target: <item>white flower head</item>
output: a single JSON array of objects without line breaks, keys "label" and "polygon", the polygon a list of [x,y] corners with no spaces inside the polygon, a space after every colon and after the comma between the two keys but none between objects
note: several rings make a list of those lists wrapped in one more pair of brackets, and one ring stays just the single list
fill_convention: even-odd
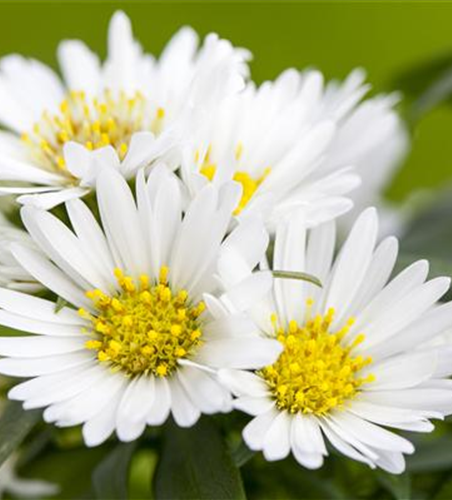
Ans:
[{"label": "white flower head", "polygon": [[80,40],[63,41],[58,48],[58,57],[63,79],[39,61],[12,54],[0,60],[0,122],[11,131],[0,134],[0,181],[21,181],[25,186],[3,186],[0,192],[22,194],[21,203],[33,202],[44,208],[84,194],[95,184],[95,173],[81,162],[74,166],[66,163],[64,149],[70,147],[86,158],[87,151],[107,147],[118,156],[118,169],[127,178],[134,176],[139,168],[151,164],[155,159],[165,157],[173,166],[177,166],[180,146],[199,125],[224,96],[241,88],[247,69],[245,62],[249,55],[245,50],[234,49],[228,41],[219,39],[215,34],[208,35],[198,50],[198,36],[189,27],[182,28],[169,42],[159,59],[145,53],[133,36],[130,21],[123,12],[116,12],[111,19],[108,34],[108,55],[104,63]]},{"label": "white flower head", "polygon": [[368,209],[358,218],[338,256],[334,259],[335,227],[332,221],[307,232],[302,221],[295,219],[279,226],[276,236],[273,264],[274,268],[292,271],[306,271],[319,277],[324,285],[322,289],[300,281],[276,280],[272,292],[260,306],[252,310],[253,317],[267,337],[279,339],[284,349],[277,362],[253,373],[230,370],[220,371],[220,378],[236,393],[235,407],[255,417],[243,430],[244,440],[252,450],[262,450],[268,460],[283,459],[291,452],[300,464],[309,468],[319,468],[328,452],[324,440],[346,456],[393,473],[401,473],[405,466],[403,453],[413,453],[414,448],[410,441],[384,427],[419,432],[429,432],[434,428],[429,419],[440,418],[452,412],[452,388],[449,379],[451,350],[432,347],[420,348],[426,341],[448,329],[452,323],[452,303],[437,304],[450,285],[449,278],[438,278],[427,281],[428,265],[426,261],[416,262],[389,281],[398,252],[397,239],[389,237],[376,246],[378,223],[376,209]]},{"label": "white flower head", "polygon": [[[68,302],[69,306],[57,312],[53,302],[14,291],[0,289],[0,323],[35,335],[24,337],[0,338],[0,372],[12,376],[33,377],[10,390],[9,398],[24,401],[25,409],[45,407],[44,419],[59,426],[83,425],[84,439],[89,446],[101,443],[115,430],[122,441],[135,440],[148,425],[161,425],[171,413],[179,426],[192,426],[202,413],[225,412],[231,410],[231,396],[216,378],[216,370],[223,367],[255,369],[274,361],[282,349],[276,340],[263,338],[244,312],[270,289],[272,281],[270,273],[258,273],[231,287],[226,286],[217,265],[223,253],[232,249],[241,256],[241,247],[247,247],[249,233],[256,239],[252,255],[243,251],[243,259],[254,259],[253,266],[263,257],[269,237],[260,222],[239,226],[225,238],[233,209],[240,197],[240,186],[233,182],[222,187],[206,186],[183,212],[179,180],[164,165],[154,167],[146,183],[143,171],[137,176],[136,201],[125,179],[114,169],[104,168],[98,176],[96,187],[101,226],[86,205],[78,198],[65,203],[73,230],[50,213],[33,206],[22,207],[23,222],[41,252],[16,244],[11,248],[17,261],[48,289]],[[231,313],[226,306],[230,294],[242,307]]]},{"label": "white flower head", "polygon": [[[387,146],[401,122],[393,109],[394,97],[380,97],[362,101],[369,88],[364,82],[365,74],[360,70],[355,70],[341,85],[334,81],[325,84],[322,74],[312,69],[301,73],[291,69],[284,72],[273,82],[266,82],[257,88],[251,82],[239,95],[232,95],[220,105],[216,116],[199,130],[199,136],[185,153],[182,172],[184,180],[192,193],[209,180],[219,184],[233,178],[242,184],[244,189],[242,197],[235,214],[242,218],[255,211],[263,212],[269,229],[275,228],[279,221],[297,211],[303,211],[308,224],[313,226],[336,217],[350,210],[354,192],[359,193],[360,189],[354,190],[362,178],[365,191],[378,191],[388,171],[396,164],[396,153],[386,154]],[[373,168],[366,168],[371,157]]]}]

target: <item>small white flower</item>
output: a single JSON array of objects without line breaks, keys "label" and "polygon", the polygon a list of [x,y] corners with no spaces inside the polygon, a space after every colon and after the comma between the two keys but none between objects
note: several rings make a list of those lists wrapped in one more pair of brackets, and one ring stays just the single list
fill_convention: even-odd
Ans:
[{"label": "small white flower", "polygon": [[232,95],[219,106],[217,114],[201,128],[192,148],[185,152],[182,171],[184,179],[192,194],[209,180],[219,184],[233,178],[244,185],[243,195],[235,214],[242,217],[255,211],[263,211],[268,226],[272,228],[285,216],[303,209],[308,224],[315,225],[334,218],[350,209],[352,205],[350,192],[358,185],[360,175],[366,193],[378,191],[388,171],[395,165],[400,147],[396,147],[397,155],[386,147],[400,127],[400,120],[392,108],[395,101],[393,97],[380,97],[362,101],[369,87],[363,84],[365,74],[360,70],[355,70],[341,85],[334,81],[325,84],[319,71],[298,72],[294,70],[286,70],[273,82],[266,82],[257,88],[251,83],[239,95]]},{"label": "small white flower", "polygon": [[[177,164],[178,149],[186,134],[194,131],[221,99],[223,95],[241,88],[247,68],[244,62],[249,55],[245,50],[233,49],[230,43],[211,33],[198,51],[198,36],[189,28],[183,28],[172,38],[158,60],[149,54],[145,54],[133,36],[129,19],[123,12],[116,12],[111,19],[108,36],[108,54],[104,63],[80,40],[63,41],[58,48],[58,58],[63,77],[63,81],[48,67],[36,60],[10,55],[0,60],[0,122],[11,131],[0,133],[0,180],[16,182],[11,186],[2,187],[0,192],[22,194],[21,203],[34,202],[44,208],[49,208],[68,199],[82,196],[94,185],[97,172],[93,171],[84,148],[91,150],[108,147],[119,155],[117,167],[126,178],[133,176],[139,168],[148,165],[157,158],[165,157],[167,161]],[[67,147],[74,149],[81,159],[75,164],[67,164],[63,150]],[[17,181],[25,184],[17,188]]]},{"label": "small white flower", "polygon": [[[107,167],[99,174],[96,187],[102,229],[86,205],[79,199],[67,201],[66,207],[73,231],[52,214],[33,206],[22,207],[22,221],[41,252],[17,244],[12,247],[13,255],[23,267],[47,288],[76,308],[66,307],[56,313],[54,302],[0,288],[0,324],[38,335],[0,338],[0,354],[7,357],[0,360],[0,374],[33,378],[14,387],[9,394],[9,398],[23,401],[26,409],[45,407],[44,419],[59,426],[83,425],[83,433],[87,445],[100,444],[115,430],[122,441],[135,440],[148,425],[161,425],[171,413],[180,426],[192,426],[202,413],[225,412],[231,410],[231,396],[217,380],[215,370],[223,367],[256,369],[274,361],[282,350],[278,341],[262,338],[244,311],[270,289],[272,281],[269,273],[258,273],[226,290],[216,270],[218,261],[225,250],[247,248],[249,235],[253,235],[255,244],[250,262],[254,267],[264,254],[269,238],[260,222],[239,226],[225,239],[232,212],[240,197],[240,185],[231,182],[219,189],[207,185],[182,213],[182,199],[177,178],[164,166],[155,166],[146,183],[142,170],[137,177],[136,202],[125,179],[113,169]],[[241,302],[242,310],[232,314],[222,305],[229,295]]]},{"label": "small white flower", "polygon": [[451,372],[451,349],[418,348],[452,326],[452,303],[437,304],[448,288],[451,280],[443,277],[426,281],[429,263],[419,260],[388,282],[397,256],[398,246],[396,238],[388,237],[375,248],[378,229],[376,209],[367,209],[357,220],[338,256],[334,259],[335,223],[327,223],[307,233],[301,220],[294,219],[278,227],[272,267],[292,271],[306,271],[319,277],[324,285],[323,289],[299,281],[276,280],[273,291],[259,307],[252,310],[252,315],[266,336],[279,339],[285,348],[277,362],[253,373],[233,370],[221,370],[220,377],[237,396],[234,407],[256,417],[243,430],[244,440],[252,450],[262,450],[267,460],[281,460],[291,452],[299,463],[308,468],[319,468],[327,454],[325,440],[346,456],[393,473],[400,473],[405,469],[404,453],[413,453],[414,447],[406,438],[389,431],[385,427],[418,432],[429,432],[434,428],[429,419],[440,418],[452,412],[452,387],[447,377]]}]

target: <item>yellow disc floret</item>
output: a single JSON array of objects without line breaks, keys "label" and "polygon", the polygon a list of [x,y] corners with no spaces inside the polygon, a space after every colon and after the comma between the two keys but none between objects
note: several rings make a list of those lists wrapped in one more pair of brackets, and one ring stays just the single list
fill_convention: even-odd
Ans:
[{"label": "yellow disc floret", "polygon": [[105,90],[100,96],[91,98],[82,91],[71,91],[67,97],[62,102],[58,113],[44,112],[39,122],[35,123],[32,130],[22,135],[22,139],[30,146],[33,154],[45,169],[62,173],[71,177],[66,168],[63,156],[63,145],[69,141],[74,141],[83,145],[89,149],[95,149],[110,145],[115,148],[120,158],[124,158],[128,150],[131,137],[133,133],[145,129],[151,130],[155,133],[159,133],[165,113],[163,109],[159,108],[148,116],[147,103],[143,95],[138,91],[130,97],[123,92],[115,93]]},{"label": "yellow disc floret", "polygon": [[[234,215],[239,215],[250,201],[259,187],[271,171],[271,168],[266,168],[260,176],[254,179],[247,171],[236,171],[233,176],[233,180],[241,184],[242,188],[242,196],[237,206],[234,211]],[[210,146],[205,156],[204,161],[200,169],[200,173],[208,179],[212,181],[216,173],[217,166],[210,161]],[[243,150],[243,146],[240,142],[235,151],[236,159],[239,159]]]},{"label": "yellow disc floret", "polygon": [[83,309],[78,310],[80,315],[90,320],[92,327],[90,334],[91,338],[85,343],[85,348],[97,351],[98,360],[107,363],[115,370],[121,370],[131,376],[142,374],[152,374],[162,377],[172,374],[181,358],[185,358],[196,350],[202,343],[202,334],[200,317],[205,308],[203,301],[196,304],[191,303],[186,290],[180,290],[174,293],[168,282],[168,268],[162,266],[158,283],[153,284],[147,275],[139,276],[138,283],[118,269],[114,271],[121,291],[110,296],[97,289],[88,291],[86,295],[94,304],[97,313],[91,314]]},{"label": "yellow disc floret", "polygon": [[371,358],[353,354],[353,349],[364,340],[364,335],[360,334],[352,342],[346,342],[344,338],[353,324],[353,319],[348,320],[342,328],[334,333],[330,331],[335,311],[331,309],[323,316],[319,314],[312,318],[308,317],[304,324],[300,325],[293,321],[289,323],[286,329],[278,327],[278,319],[276,315],[271,315],[278,340],[283,344],[284,349],[278,360],[274,364],[263,369],[258,373],[267,383],[279,409],[295,413],[325,415],[331,410],[342,406],[357,394],[363,384],[373,382],[374,375],[360,376],[360,371],[372,362]]}]

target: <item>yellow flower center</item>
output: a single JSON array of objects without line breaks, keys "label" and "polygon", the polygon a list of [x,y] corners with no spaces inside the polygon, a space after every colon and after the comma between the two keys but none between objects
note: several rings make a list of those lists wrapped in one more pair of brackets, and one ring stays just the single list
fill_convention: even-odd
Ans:
[{"label": "yellow flower center", "polygon": [[[260,185],[270,172],[270,168],[267,168],[259,178],[253,179],[246,171],[236,171],[232,179],[242,185],[242,195],[238,205],[234,211],[234,215],[239,215],[249,202]],[[212,181],[216,172],[216,166],[212,164],[207,164],[201,168],[200,172],[211,181]]]},{"label": "yellow flower center", "polygon": [[158,108],[153,117],[147,117],[147,103],[145,97],[138,91],[131,97],[122,92],[114,95],[109,90],[105,90],[102,95],[96,98],[87,97],[83,91],[71,91],[60,105],[59,113],[53,115],[45,110],[39,122],[35,123],[32,130],[22,135],[22,139],[29,145],[33,154],[44,168],[64,174],[71,177],[66,168],[63,156],[63,147],[66,142],[73,141],[84,145],[89,149],[95,149],[110,145],[114,147],[122,160],[125,156],[133,133],[144,129],[151,130],[156,133],[160,131],[165,112],[162,108]]},{"label": "yellow flower center", "polygon": [[159,283],[151,284],[148,275],[140,275],[138,284],[129,276],[125,276],[119,268],[114,271],[121,290],[111,297],[97,289],[88,291],[86,295],[93,303],[97,312],[94,316],[83,309],[78,310],[81,316],[91,321],[92,329],[88,332],[92,338],[85,343],[86,348],[97,351],[98,361],[107,363],[115,370],[122,370],[130,376],[141,374],[152,374],[163,377],[169,375],[176,369],[179,360],[193,353],[202,343],[202,335],[200,317],[205,308],[204,303],[191,304],[187,292],[183,289],[174,294],[167,282],[168,267],[161,267]]},{"label": "yellow flower center", "polygon": [[325,316],[319,314],[312,318],[308,317],[304,325],[298,325],[296,321],[291,321],[286,330],[279,327],[277,315],[272,316],[278,340],[283,344],[284,349],[278,360],[274,364],[257,372],[267,383],[279,409],[295,413],[314,414],[320,416],[327,414],[331,410],[342,406],[359,392],[361,385],[375,381],[374,375],[360,376],[360,371],[372,362],[371,357],[353,356],[353,349],[365,339],[363,334],[358,335],[353,341],[347,343],[343,340],[353,324],[352,318],[347,321],[344,327],[333,333],[330,328],[335,312],[331,308]]}]

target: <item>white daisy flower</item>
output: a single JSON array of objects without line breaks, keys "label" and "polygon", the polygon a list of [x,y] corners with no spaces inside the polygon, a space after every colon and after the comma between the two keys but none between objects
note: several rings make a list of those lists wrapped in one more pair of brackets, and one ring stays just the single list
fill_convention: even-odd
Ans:
[{"label": "white daisy flower", "polygon": [[[33,206],[22,207],[23,222],[42,254],[21,245],[13,245],[12,250],[16,260],[47,288],[76,308],[66,307],[56,313],[54,302],[0,288],[0,324],[37,335],[0,339],[0,374],[31,378],[8,392],[11,399],[24,401],[25,409],[45,407],[44,419],[59,426],[83,425],[84,439],[89,446],[103,442],[115,429],[120,440],[129,441],[139,437],[147,425],[161,425],[171,413],[178,426],[192,426],[202,413],[225,412],[231,410],[231,396],[216,379],[215,370],[225,367],[255,369],[273,362],[281,351],[280,343],[271,339],[263,339],[244,311],[271,289],[271,273],[257,273],[227,290],[223,287],[224,279],[216,270],[221,254],[230,248],[242,254],[253,267],[264,254],[269,237],[258,220],[239,226],[225,239],[232,212],[240,197],[240,186],[232,182],[219,189],[208,185],[188,206],[184,216],[178,179],[164,166],[156,166],[145,183],[143,171],[137,177],[136,202],[124,178],[114,169],[105,168],[98,176],[96,190],[102,228],[86,205],[79,199],[67,201],[66,206],[73,231],[51,213]],[[222,303],[231,296],[241,310],[230,314]],[[248,250],[250,236],[255,246]]]},{"label": "white daisy flower", "polygon": [[320,468],[327,453],[325,440],[346,456],[393,473],[400,473],[405,469],[404,453],[413,453],[415,447],[406,439],[384,427],[425,433],[433,430],[430,418],[440,418],[452,412],[452,386],[447,377],[452,371],[452,350],[434,348],[418,349],[426,340],[440,334],[452,326],[452,303],[437,304],[449,287],[450,279],[441,277],[427,281],[428,262],[419,260],[388,282],[397,256],[398,246],[396,238],[388,236],[375,249],[378,227],[376,209],[367,209],[357,220],[339,254],[334,261],[335,223],[327,223],[307,233],[299,218],[278,227],[273,262],[274,269],[309,272],[319,277],[324,284],[323,290],[299,281],[277,280],[271,294],[252,314],[266,336],[278,339],[285,348],[277,362],[253,373],[239,370],[221,370],[220,377],[237,396],[235,407],[255,417],[243,430],[244,440],[252,450],[262,450],[267,460],[283,459],[291,452],[300,464],[309,468]]},{"label": "white daisy flower", "polygon": [[[58,59],[63,77],[62,81],[49,67],[38,61],[17,55],[10,55],[0,60],[0,123],[11,131],[0,133],[0,181],[15,181],[14,185],[1,188],[0,192],[21,194],[20,202],[34,202],[47,209],[70,198],[82,196],[94,185],[96,173],[81,160],[75,165],[66,164],[63,150],[73,141],[73,147],[83,159],[85,148],[92,151],[108,146],[117,152],[120,162],[119,169],[126,178],[133,176],[139,168],[164,155],[168,161],[176,162],[179,142],[211,113],[210,108],[216,105],[223,95],[241,88],[247,68],[244,62],[249,56],[248,52],[233,48],[229,42],[211,33],[198,51],[198,36],[189,28],[183,28],[171,39],[158,60],[142,51],[141,47],[133,37],[130,21],[123,12],[116,12],[111,19],[108,35],[108,54],[104,63],[80,40],[63,41],[58,48]],[[26,183],[18,188],[16,181]]]},{"label": "white daisy flower", "polygon": [[[335,80],[325,85],[322,74],[317,71],[298,72],[292,69],[283,72],[274,82],[266,82],[257,88],[251,83],[238,95],[232,95],[220,105],[217,115],[201,129],[192,149],[186,151],[183,161],[183,177],[192,194],[209,180],[220,184],[232,178],[241,183],[245,189],[235,214],[242,217],[256,210],[264,211],[268,227],[273,228],[281,218],[299,209],[303,210],[308,224],[315,225],[336,217],[351,208],[353,196],[349,194],[357,185],[361,176],[366,192],[378,190],[386,173],[395,163],[395,153],[387,154],[386,146],[400,126],[400,121],[392,108],[395,102],[393,97],[379,97],[361,102],[369,87],[363,83],[365,76],[361,70],[355,70],[340,86]],[[368,166],[370,156],[373,167]]]}]

